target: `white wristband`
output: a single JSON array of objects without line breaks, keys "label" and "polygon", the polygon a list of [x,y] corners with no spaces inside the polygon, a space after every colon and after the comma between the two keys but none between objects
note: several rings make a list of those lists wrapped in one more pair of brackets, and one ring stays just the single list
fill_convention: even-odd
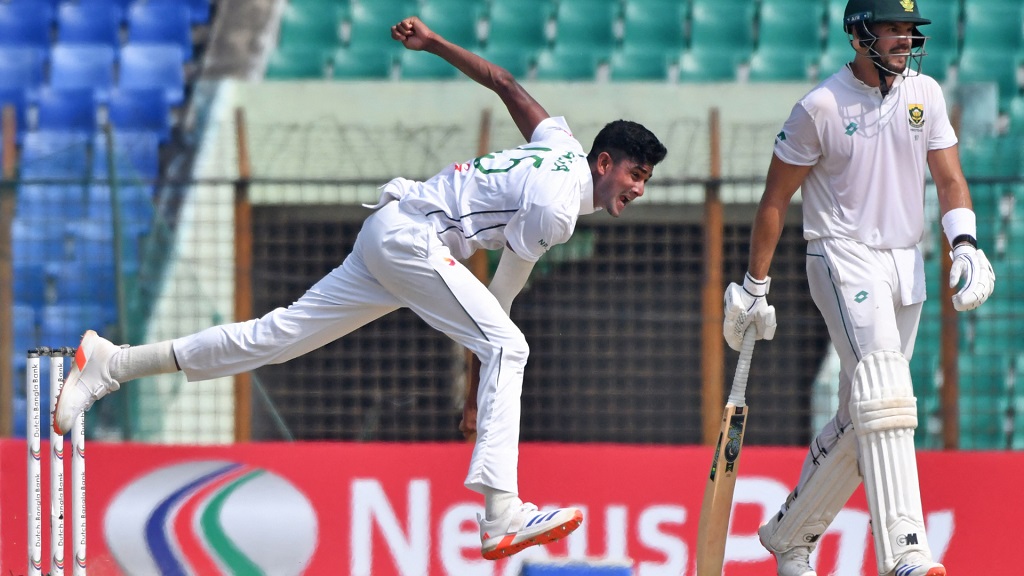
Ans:
[{"label": "white wristband", "polygon": [[757,297],[765,297],[769,292],[771,278],[767,276],[763,279],[758,280],[754,278],[747,272],[744,279],[743,285],[743,289],[752,296]]},{"label": "white wristband", "polygon": [[962,235],[968,235],[976,239],[977,237],[976,215],[970,208],[954,208],[945,213],[942,217],[941,221],[944,232],[951,247],[953,246],[954,239]]}]

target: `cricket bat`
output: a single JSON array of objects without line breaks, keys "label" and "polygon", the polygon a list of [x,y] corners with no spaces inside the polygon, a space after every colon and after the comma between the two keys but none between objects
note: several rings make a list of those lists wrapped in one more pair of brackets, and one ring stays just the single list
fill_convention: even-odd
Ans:
[{"label": "cricket bat", "polygon": [[722,417],[719,436],[708,480],[706,485],[699,519],[696,562],[697,576],[722,576],[724,557],[734,492],[738,471],[738,461],[742,445],[748,411],[745,402],[745,391],[755,339],[755,328],[748,328],[743,339],[731,390]]}]

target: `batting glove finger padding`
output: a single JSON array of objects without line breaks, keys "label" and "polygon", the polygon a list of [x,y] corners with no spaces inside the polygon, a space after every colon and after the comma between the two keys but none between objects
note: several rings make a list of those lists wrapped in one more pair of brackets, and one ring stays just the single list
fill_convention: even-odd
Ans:
[{"label": "batting glove finger padding", "polygon": [[723,334],[729,346],[734,350],[739,351],[742,345],[743,336],[748,326],[754,324],[757,339],[771,340],[774,336],[777,324],[774,306],[768,306],[766,299],[770,284],[770,276],[758,281],[747,274],[742,285],[731,283],[725,292],[724,299],[725,308],[724,313]]},{"label": "batting glove finger padding", "polygon": [[972,310],[984,303],[993,292],[995,279],[994,271],[983,251],[965,243],[957,246],[951,253],[952,262],[949,278],[949,286],[952,288],[963,282],[962,287],[951,299],[955,310],[962,311]]}]

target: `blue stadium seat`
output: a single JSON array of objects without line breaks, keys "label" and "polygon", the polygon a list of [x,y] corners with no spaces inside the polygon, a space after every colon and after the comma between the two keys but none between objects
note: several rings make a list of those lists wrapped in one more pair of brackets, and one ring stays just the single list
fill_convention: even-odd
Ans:
[{"label": "blue stadium seat", "polygon": [[[122,185],[117,188],[118,203],[122,223],[145,233],[151,225],[155,215],[155,211],[153,203],[152,188],[148,186],[132,185]],[[96,184],[89,187],[89,194],[86,217],[91,220],[102,222],[113,222],[112,188],[108,185]]]},{"label": "blue stadium seat", "polygon": [[145,0],[151,4],[170,4],[185,5],[188,9],[191,23],[197,25],[205,24],[209,23],[211,14],[211,0]]},{"label": "blue stadium seat", "polygon": [[37,347],[37,338],[36,334],[37,326],[36,309],[30,306],[15,304],[12,309],[14,334],[12,347],[15,355],[24,363],[25,355],[28,349]]},{"label": "blue stadium seat", "polygon": [[37,129],[47,131],[64,131],[91,134],[95,133],[97,129],[97,103],[93,88],[49,88],[42,91],[38,105],[38,116]]},{"label": "blue stadium seat", "polygon": [[38,98],[40,89],[45,80],[44,74],[48,49],[24,46],[13,47],[0,45],[0,87],[21,88],[25,90],[25,98],[28,103],[34,103]]},{"label": "blue stadium seat", "polygon": [[101,306],[93,304],[53,304],[44,307],[40,324],[40,341],[52,347],[61,346],[68,346],[75,347],[79,344],[82,334],[89,329],[102,330],[110,320],[110,312]]},{"label": "blue stadium seat", "polygon": [[23,139],[21,161],[21,175],[23,180],[47,178],[83,179],[89,176],[88,149],[90,139],[89,135],[54,132],[28,132]]},{"label": "blue stadium seat", "polygon": [[184,68],[184,58],[180,47],[173,45],[137,45],[129,43],[122,48],[118,89],[163,88],[168,105],[175,107],[183,104],[185,87]]},{"label": "blue stadium seat", "polygon": [[[34,309],[41,309],[47,302],[47,283],[45,275],[45,261],[41,260],[15,261],[12,266],[13,282],[13,300],[16,304],[30,307]],[[23,247],[15,245],[14,250],[23,252],[30,251]]]},{"label": "blue stadium seat", "polygon": [[27,113],[28,105],[26,99],[26,90],[21,87],[10,87],[0,86],[0,115],[6,107],[12,106],[14,110],[14,118],[16,123],[17,137],[20,140],[22,136],[28,128],[28,117]]},{"label": "blue stadium seat", "polygon": [[[52,236],[54,226],[65,220],[71,220],[84,217],[86,210],[85,202],[87,197],[85,186],[81,183],[69,184],[50,183],[30,184],[19,185],[16,203],[16,218],[27,226],[47,230],[50,235],[47,239],[59,242],[56,236]],[[34,249],[43,250],[43,253],[49,253],[40,245],[36,245]]]},{"label": "blue stadium seat", "polygon": [[86,4],[64,3],[59,6],[57,19],[58,41],[65,44],[100,44],[110,46],[116,49],[121,43],[120,28],[122,17],[121,8],[113,4],[93,1]]},{"label": "blue stadium seat", "polygon": [[119,89],[112,92],[108,107],[108,118],[113,127],[120,131],[144,131],[151,132],[157,135],[160,143],[166,142],[170,136],[170,110],[163,88],[138,88],[136,89]]},{"label": "blue stadium seat", "polygon": [[184,61],[191,61],[193,54],[191,23],[188,9],[184,4],[161,3],[136,3],[129,8],[128,17],[128,42],[136,45],[149,44],[174,44],[181,48]]},{"label": "blue stadium seat", "polygon": [[[59,234],[52,233],[55,227],[52,219],[43,221],[27,219],[17,214],[12,222],[12,260],[16,266],[29,265],[35,263],[44,264],[49,262],[63,260],[65,255],[65,247]],[[83,212],[80,217],[85,217]]]},{"label": "blue stadium seat", "polygon": [[[159,138],[155,132],[131,132],[117,131],[112,133],[113,143],[112,149],[114,156],[114,170],[118,182],[149,182],[156,179],[159,173]],[[94,178],[101,180],[109,179],[109,171],[107,139],[105,134],[98,134],[94,140],[93,167]]]},{"label": "blue stadium seat", "polygon": [[110,92],[114,84],[114,67],[116,54],[113,47],[102,45],[66,44],[55,44],[51,51],[50,80],[49,85],[54,88],[62,89],[89,88],[94,90],[97,103],[104,103],[108,100]]},{"label": "blue stadium seat", "polygon": [[52,7],[26,3],[0,3],[0,44],[11,46],[31,46],[41,48],[46,48],[51,44]]}]

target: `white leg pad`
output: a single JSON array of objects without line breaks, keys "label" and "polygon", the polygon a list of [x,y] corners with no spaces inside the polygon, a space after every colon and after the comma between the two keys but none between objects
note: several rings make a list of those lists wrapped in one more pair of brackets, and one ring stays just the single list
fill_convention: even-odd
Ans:
[{"label": "white leg pad", "polygon": [[859,457],[872,527],[878,574],[889,574],[896,566],[897,561],[910,551],[917,551],[931,558],[925,533],[914,444],[914,430],[917,425],[916,399],[913,394],[909,363],[901,353],[894,351],[878,351],[865,356],[856,367],[852,383],[850,412],[858,441]]},{"label": "white leg pad", "polygon": [[803,546],[813,549],[821,536],[861,482],[857,458],[857,440],[848,427],[843,431],[834,419],[825,426],[812,443],[804,464],[800,481],[787,500],[781,511],[773,517],[762,531],[763,544],[773,552],[785,552],[797,546]]}]

